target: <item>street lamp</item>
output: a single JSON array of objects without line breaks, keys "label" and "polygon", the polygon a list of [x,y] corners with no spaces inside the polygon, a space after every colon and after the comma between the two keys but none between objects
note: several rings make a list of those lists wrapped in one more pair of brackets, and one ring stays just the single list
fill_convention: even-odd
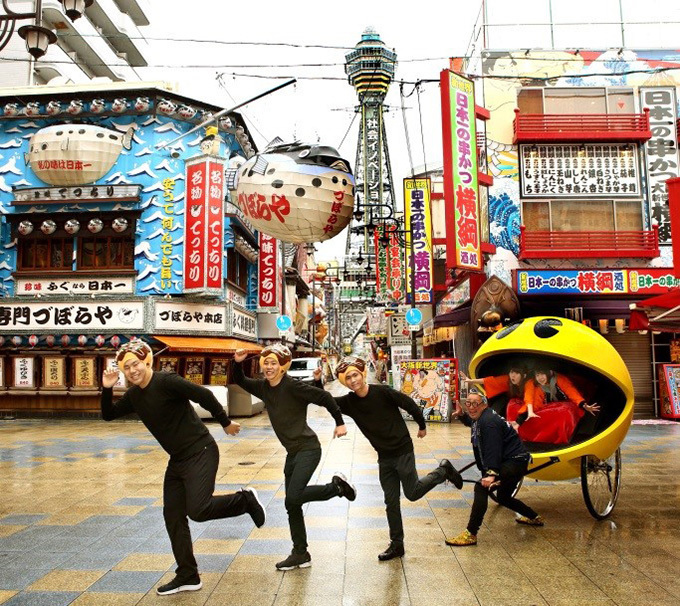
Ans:
[{"label": "street lamp", "polygon": [[[36,24],[20,26],[17,31],[20,37],[25,40],[28,53],[35,59],[42,57],[47,51],[48,45],[57,42],[57,37],[53,31],[41,25],[42,19],[42,0],[36,0],[34,12],[19,13],[12,11],[8,5],[8,0],[2,0],[2,8],[6,14],[0,15],[0,51],[6,47],[10,40],[16,26],[17,21],[33,19]],[[82,15],[85,9],[93,4],[94,0],[60,0],[70,21],[74,21]]]}]

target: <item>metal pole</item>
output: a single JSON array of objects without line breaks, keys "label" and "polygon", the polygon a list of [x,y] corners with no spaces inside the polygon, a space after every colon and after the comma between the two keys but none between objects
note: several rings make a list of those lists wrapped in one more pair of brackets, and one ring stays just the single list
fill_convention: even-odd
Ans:
[{"label": "metal pole", "polygon": [[312,279],[312,358],[315,353],[315,328],[316,324],[315,315],[315,274],[313,274]]}]

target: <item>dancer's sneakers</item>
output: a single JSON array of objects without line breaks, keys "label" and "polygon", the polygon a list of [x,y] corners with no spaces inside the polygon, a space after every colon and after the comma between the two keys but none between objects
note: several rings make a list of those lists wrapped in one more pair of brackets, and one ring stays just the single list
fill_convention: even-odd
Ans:
[{"label": "dancer's sneakers", "polygon": [[445,539],[445,544],[452,546],[469,546],[477,544],[477,536],[471,534],[467,529],[455,537],[451,539]]},{"label": "dancer's sneakers", "polygon": [[248,487],[241,490],[242,491],[247,500],[247,508],[246,512],[250,515],[253,521],[258,528],[263,526],[266,520],[266,512],[258,496],[257,491],[253,488]]},{"label": "dancer's sneakers", "polygon": [[306,568],[311,566],[311,556],[308,551],[303,554],[292,553],[284,560],[275,564],[277,570],[285,571],[300,568]]},{"label": "dancer's sneakers", "polygon": [[544,520],[539,514],[534,518],[529,518],[525,516],[520,516],[514,519],[516,522],[522,524],[533,526],[544,526]]},{"label": "dancer's sneakers", "polygon": [[354,501],[357,495],[355,487],[351,484],[349,482],[344,474],[340,473],[336,473],[332,478],[332,483],[338,487],[339,491],[339,496],[347,498],[350,501]]},{"label": "dancer's sneakers", "polygon": [[377,556],[380,561],[387,561],[396,558],[404,556],[405,552],[403,543],[397,543],[391,542],[386,550],[382,553]]},{"label": "dancer's sneakers", "polygon": [[442,459],[439,464],[440,467],[444,469],[446,475],[446,479],[454,485],[457,489],[461,489],[463,485],[463,480],[461,474],[454,468],[452,463],[447,459]]},{"label": "dancer's sneakers", "polygon": [[158,587],[156,591],[157,595],[168,595],[186,591],[196,591],[202,589],[202,583],[199,577],[197,576],[187,580],[182,580],[177,577],[173,578],[170,582]]}]

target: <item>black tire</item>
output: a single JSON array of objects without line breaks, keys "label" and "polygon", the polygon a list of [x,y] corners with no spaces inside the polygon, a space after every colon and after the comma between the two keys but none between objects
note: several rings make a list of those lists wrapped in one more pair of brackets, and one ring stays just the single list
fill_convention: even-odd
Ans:
[{"label": "black tire", "polygon": [[602,460],[592,455],[583,456],[581,460],[581,484],[585,504],[589,512],[595,519],[602,520],[606,518],[612,513],[618,498],[621,482],[621,453],[619,447],[608,459]]}]

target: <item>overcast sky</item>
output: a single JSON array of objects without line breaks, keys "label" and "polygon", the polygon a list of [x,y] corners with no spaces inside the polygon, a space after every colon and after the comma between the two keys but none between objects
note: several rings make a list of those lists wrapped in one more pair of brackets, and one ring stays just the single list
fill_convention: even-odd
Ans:
[{"label": "overcast sky", "polygon": [[[479,8],[479,1],[461,2],[425,0],[407,5],[409,10],[398,9],[395,3],[348,0],[338,4],[303,1],[216,2],[211,0],[149,2],[151,26],[141,29],[150,40],[150,68],[143,71],[143,77],[180,83],[180,93],[229,108],[286,80],[249,77],[245,75],[297,77],[298,83],[239,110],[244,115],[256,144],[261,149],[277,135],[286,141],[295,139],[333,145],[354,167],[358,132],[358,118],[350,129],[357,98],[344,73],[345,53],[358,42],[367,25],[375,28],[386,46],[396,51],[398,62],[395,80],[438,79],[440,71],[448,66],[448,57],[464,54]],[[404,100],[414,166],[441,164],[442,145],[439,88],[437,83],[423,85],[420,96],[422,131],[416,93]],[[390,109],[385,118],[396,196],[400,199],[401,181],[411,170],[407,148],[398,82],[390,87],[386,102]],[[318,247],[318,259],[344,254],[345,233]],[[405,83],[405,93],[410,95],[414,86]],[[217,79],[218,73],[224,73],[221,87]],[[285,43],[302,47],[279,46],[274,43]]]}]

